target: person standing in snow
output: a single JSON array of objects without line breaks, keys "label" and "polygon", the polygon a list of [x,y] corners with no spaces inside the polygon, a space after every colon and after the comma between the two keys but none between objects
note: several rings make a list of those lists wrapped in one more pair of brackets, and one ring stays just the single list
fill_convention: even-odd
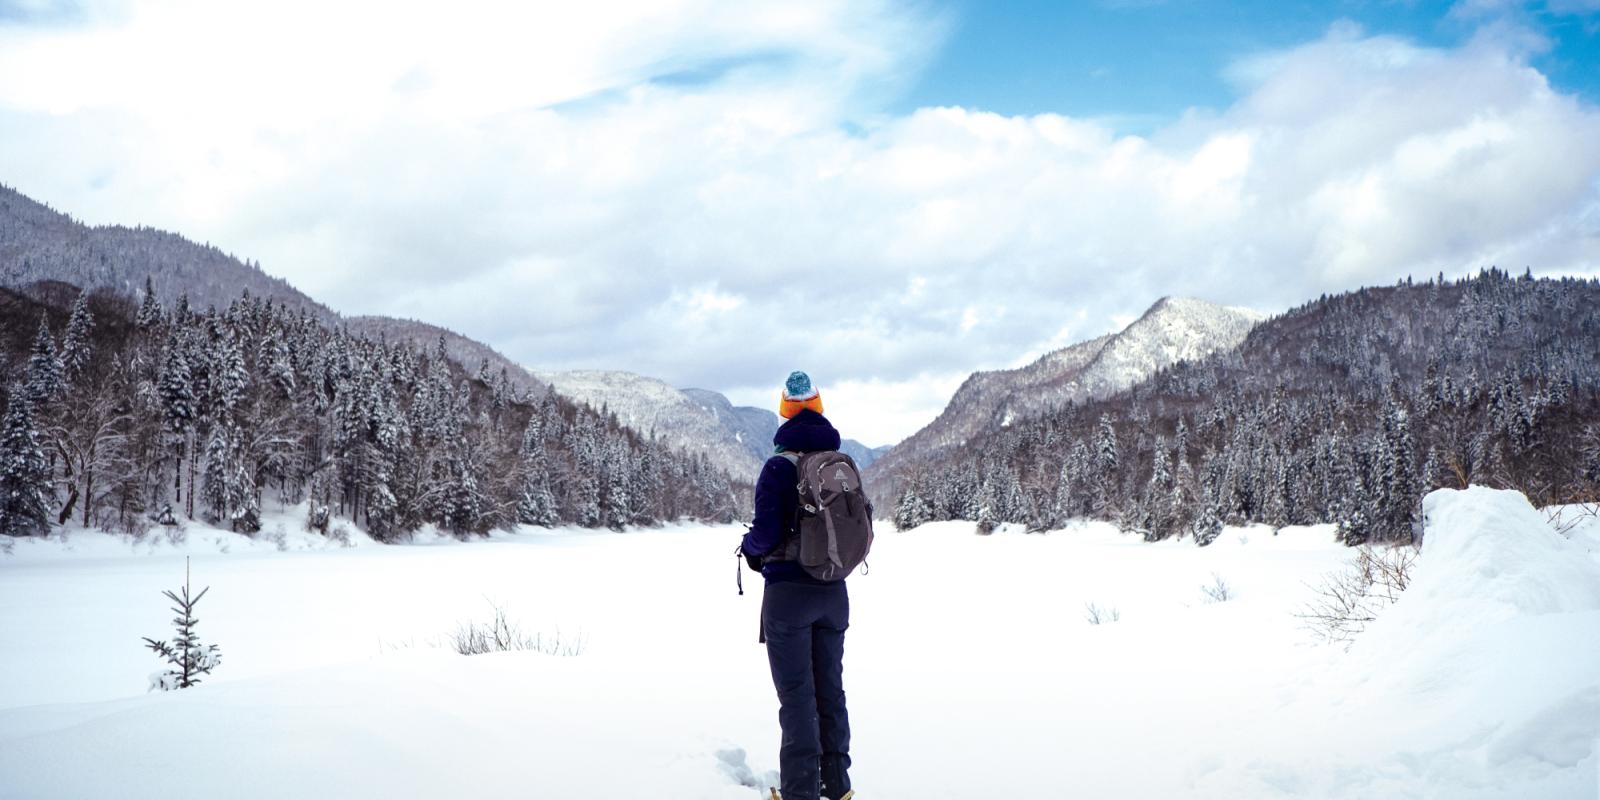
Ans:
[{"label": "person standing in snow", "polygon": [[782,800],[842,800],[853,796],[848,775],[850,732],[842,679],[843,640],[849,621],[849,603],[844,578],[829,581],[816,578],[795,559],[798,548],[787,546],[798,537],[799,500],[797,459],[807,453],[839,450],[840,435],[823,415],[822,397],[804,371],[790,374],[780,399],[779,414],[787,420],[773,437],[777,453],[766,461],[755,488],[753,521],[740,546],[745,558],[765,579],[760,624],[780,705]]}]

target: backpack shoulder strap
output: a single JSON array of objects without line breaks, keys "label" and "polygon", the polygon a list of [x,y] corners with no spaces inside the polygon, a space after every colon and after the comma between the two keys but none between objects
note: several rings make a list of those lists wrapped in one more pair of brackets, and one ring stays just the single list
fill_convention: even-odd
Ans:
[{"label": "backpack shoulder strap", "polygon": [[797,467],[802,456],[802,454],[794,451],[783,450],[776,453],[775,455],[788,461]]}]

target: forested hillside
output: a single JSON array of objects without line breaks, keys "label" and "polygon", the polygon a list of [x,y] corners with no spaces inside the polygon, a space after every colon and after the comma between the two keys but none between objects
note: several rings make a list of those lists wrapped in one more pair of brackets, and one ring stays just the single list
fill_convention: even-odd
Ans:
[{"label": "forested hillside", "polygon": [[1240,346],[1198,361],[1180,363],[1115,396],[1069,406],[995,431],[940,460],[919,464],[894,492],[896,522],[908,527],[931,519],[975,519],[983,530],[1008,521],[1045,531],[1078,516],[1115,520],[1153,540],[1188,533],[1205,545],[1225,523],[1262,522],[1273,526],[1336,521],[1345,541],[1408,540],[1418,531],[1420,498],[1428,489],[1480,484],[1521,490],[1537,504],[1600,499],[1600,281],[1541,280],[1490,269],[1471,279],[1364,289],[1311,302],[1255,327]]},{"label": "forested hillside", "polygon": [[0,533],[37,534],[69,521],[129,532],[197,517],[247,532],[257,529],[264,499],[293,504],[309,498],[308,521],[325,528],[330,514],[353,519],[382,541],[431,523],[461,536],[520,523],[619,527],[682,518],[728,521],[738,506],[735,486],[702,458],[681,456],[551,392],[523,393],[502,369],[491,375],[470,375],[447,357],[442,337],[430,349],[363,335],[249,294],[219,310],[197,311],[184,296],[167,308],[149,291],[138,301],[125,294],[52,285],[0,291],[0,400],[6,409],[0,428]]},{"label": "forested hillside", "polygon": [[281,279],[264,273],[258,264],[249,263],[208,244],[198,244],[173,233],[146,227],[89,226],[0,184],[0,285],[16,288],[43,281],[57,281],[92,290],[102,288],[135,295],[148,280],[159,299],[170,304],[185,294],[195,307],[225,306],[246,291],[325,321],[335,320],[336,314]]}]

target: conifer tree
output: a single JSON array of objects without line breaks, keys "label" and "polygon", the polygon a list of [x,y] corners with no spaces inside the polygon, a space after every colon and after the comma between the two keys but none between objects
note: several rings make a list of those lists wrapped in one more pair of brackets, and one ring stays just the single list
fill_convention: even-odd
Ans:
[{"label": "conifer tree", "polygon": [[233,484],[238,475],[233,467],[233,444],[227,426],[218,424],[212,426],[205,450],[205,458],[203,491],[205,503],[214,521],[220,523],[231,519],[230,512],[234,509],[233,501],[240,493]]},{"label": "conifer tree", "polygon": [[543,419],[540,414],[534,413],[525,429],[519,459],[521,482],[517,510],[518,521],[525,524],[549,527],[555,525],[558,521],[555,499],[551,491],[548,461],[543,433]]},{"label": "conifer tree", "polygon": [[896,504],[893,521],[898,530],[909,530],[930,521],[931,515],[929,506],[924,494],[923,478],[919,475],[909,479]]},{"label": "conifer tree", "polygon": [[48,534],[50,526],[49,503],[52,492],[49,472],[28,398],[20,393],[12,393],[4,418],[0,425],[0,534],[11,536],[35,536]]},{"label": "conifer tree", "polygon": [[162,309],[154,291],[152,278],[147,275],[140,307],[136,319],[137,328],[143,332],[149,332],[162,323]]},{"label": "conifer tree", "polygon": [[167,691],[191,687],[201,682],[201,676],[210,674],[221,662],[221,652],[217,645],[204,645],[194,630],[199,620],[194,615],[195,608],[208,591],[208,587],[191,597],[188,562],[186,557],[186,579],[180,593],[165,590],[162,594],[175,604],[172,609],[177,616],[172,620],[177,635],[170,641],[158,641],[147,637],[143,639],[146,647],[164,659],[170,667],[151,676],[149,689]]},{"label": "conifer tree", "polygon": [[1200,502],[1199,512],[1191,524],[1190,531],[1197,545],[1204,547],[1214,542],[1221,532],[1223,525],[1212,503],[1208,500]]},{"label": "conifer tree", "polygon": [[48,403],[60,396],[65,387],[63,368],[45,318],[41,317],[39,327],[28,362],[26,383],[24,393],[35,412],[43,410]]},{"label": "conifer tree", "polygon": [[623,444],[620,438],[612,440],[607,447],[603,464],[605,476],[605,496],[603,512],[603,520],[606,527],[620,531],[623,527],[631,522],[630,501],[628,493],[628,465]]},{"label": "conifer tree", "polygon": [[88,305],[88,292],[80,292],[73,306],[63,343],[61,354],[64,382],[70,384],[76,383],[88,366],[91,356],[90,334],[93,326],[93,316]]},{"label": "conifer tree", "polygon": [[1093,490],[1093,512],[1103,518],[1115,516],[1118,491],[1117,482],[1121,457],[1116,433],[1110,415],[1101,414],[1095,439]]},{"label": "conifer tree", "polygon": [[1165,442],[1158,437],[1154,445],[1151,476],[1141,503],[1139,513],[1141,525],[1144,529],[1146,541],[1158,541],[1170,535],[1171,501],[1173,478],[1168,465]]},{"label": "conifer tree", "polygon": [[210,369],[211,413],[220,418],[233,419],[238,406],[243,400],[249,384],[249,379],[242,351],[231,329],[222,325],[212,343],[212,360]]},{"label": "conifer tree", "polygon": [[480,522],[484,515],[483,498],[477,478],[472,469],[469,459],[459,451],[451,454],[448,469],[448,481],[443,511],[443,526],[449,531],[458,535],[478,532]]},{"label": "conifer tree", "polygon": [[632,517],[635,524],[654,525],[661,515],[663,482],[661,460],[654,442],[641,442],[636,468],[630,469],[629,495],[632,502]]}]

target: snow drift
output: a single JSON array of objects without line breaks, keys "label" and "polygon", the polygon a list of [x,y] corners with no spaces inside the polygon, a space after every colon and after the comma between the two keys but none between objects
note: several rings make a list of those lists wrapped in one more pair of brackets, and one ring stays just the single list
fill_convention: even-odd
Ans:
[{"label": "snow drift", "polygon": [[1218,770],[1201,781],[1209,796],[1355,798],[1596,798],[1600,787],[1600,564],[1586,547],[1557,533],[1519,492],[1473,487],[1432,492],[1424,500],[1425,535],[1413,582],[1400,599],[1368,628],[1347,654],[1283,708],[1282,727],[1261,731],[1257,744],[1244,750],[1263,755]]}]

